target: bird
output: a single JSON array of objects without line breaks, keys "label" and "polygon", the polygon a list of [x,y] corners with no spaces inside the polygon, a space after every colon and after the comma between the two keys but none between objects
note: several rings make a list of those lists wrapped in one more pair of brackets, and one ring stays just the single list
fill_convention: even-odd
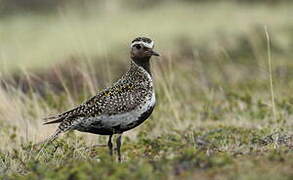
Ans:
[{"label": "bird", "polygon": [[154,41],[147,37],[136,37],[130,44],[130,65],[128,70],[119,80],[114,83],[110,87],[106,88],[76,107],[62,113],[44,118],[44,125],[57,123],[59,124],[54,134],[48,137],[45,141],[48,143],[53,141],[61,134],[73,130],[100,135],[105,135],[109,136],[107,145],[111,156],[113,155],[113,146],[112,139],[113,135],[119,135],[116,139],[116,149],[119,163],[121,160],[121,150],[122,134],[126,131],[130,130],[142,124],[152,113],[156,104],[156,99],[152,75],[151,71],[150,60],[152,56],[161,56],[154,49]]}]

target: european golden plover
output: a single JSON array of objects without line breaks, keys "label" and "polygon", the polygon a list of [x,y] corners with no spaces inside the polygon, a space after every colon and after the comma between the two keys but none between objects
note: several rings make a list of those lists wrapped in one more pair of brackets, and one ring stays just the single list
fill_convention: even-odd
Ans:
[{"label": "european golden plover", "polygon": [[118,160],[121,161],[121,155],[120,150],[122,133],[136,127],[144,122],[151,114],[155,106],[156,101],[151,72],[150,69],[150,57],[160,55],[153,50],[154,46],[154,42],[150,39],[145,37],[138,37],[131,42],[130,59],[130,68],[119,80],[110,87],[105,89],[79,106],[70,110],[57,115],[46,118],[44,119],[49,120],[43,124],[60,123],[55,133],[46,140],[47,142],[51,142],[57,138],[59,134],[72,130],[76,130],[96,134],[109,136],[108,145],[111,156],[113,152],[112,136],[115,134],[119,134],[116,140],[117,148]]}]

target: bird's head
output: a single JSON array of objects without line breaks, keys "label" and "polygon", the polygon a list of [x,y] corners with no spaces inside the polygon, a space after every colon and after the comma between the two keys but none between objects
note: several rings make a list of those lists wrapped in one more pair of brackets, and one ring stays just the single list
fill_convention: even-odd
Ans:
[{"label": "bird's head", "polygon": [[136,37],[131,43],[131,47],[130,54],[132,59],[136,61],[140,61],[149,60],[151,56],[159,56],[159,54],[153,50],[154,46],[154,42],[150,39],[145,37]]}]

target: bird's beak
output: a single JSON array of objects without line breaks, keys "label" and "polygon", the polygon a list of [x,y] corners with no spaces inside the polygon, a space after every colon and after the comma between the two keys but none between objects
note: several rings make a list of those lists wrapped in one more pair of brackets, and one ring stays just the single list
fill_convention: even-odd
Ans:
[{"label": "bird's beak", "polygon": [[152,50],[151,51],[151,55],[156,56],[160,56],[160,54]]}]

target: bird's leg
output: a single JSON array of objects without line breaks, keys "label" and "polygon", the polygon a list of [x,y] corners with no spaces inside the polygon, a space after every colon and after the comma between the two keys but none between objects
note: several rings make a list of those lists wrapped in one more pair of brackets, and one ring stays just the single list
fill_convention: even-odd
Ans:
[{"label": "bird's leg", "polygon": [[123,133],[119,134],[116,140],[117,147],[118,161],[121,162],[121,151],[120,150],[121,146],[121,142],[122,134]]},{"label": "bird's leg", "polygon": [[108,141],[109,154],[112,156],[113,154],[113,148],[112,139],[112,135],[110,135]]}]

